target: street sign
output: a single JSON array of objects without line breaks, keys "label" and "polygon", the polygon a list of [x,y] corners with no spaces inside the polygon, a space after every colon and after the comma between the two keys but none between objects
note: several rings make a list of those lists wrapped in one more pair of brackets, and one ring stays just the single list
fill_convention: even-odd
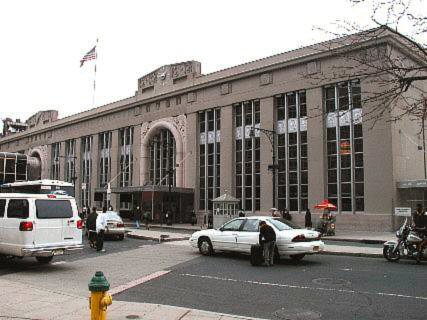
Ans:
[{"label": "street sign", "polygon": [[394,212],[396,216],[401,216],[410,217],[411,215],[411,208],[409,207],[395,207]]}]

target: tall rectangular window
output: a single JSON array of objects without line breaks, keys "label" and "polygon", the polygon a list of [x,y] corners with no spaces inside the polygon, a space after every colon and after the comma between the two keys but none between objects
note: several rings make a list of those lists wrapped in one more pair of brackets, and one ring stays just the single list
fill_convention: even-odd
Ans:
[{"label": "tall rectangular window", "polygon": [[220,196],[220,116],[220,108],[216,109],[207,110],[199,113],[199,188],[200,192],[199,199],[199,210],[213,210],[212,200],[219,196]]},{"label": "tall rectangular window", "polygon": [[105,188],[111,177],[111,154],[112,132],[110,131],[99,134],[99,144],[100,152],[99,156],[100,160],[99,165],[99,185],[101,188]]},{"label": "tall rectangular window", "polygon": [[119,133],[120,141],[120,186],[123,187],[132,185],[133,161],[132,149],[133,143],[133,127],[121,128]]},{"label": "tall rectangular window", "polygon": [[82,151],[81,158],[82,159],[81,166],[82,170],[81,175],[81,203],[82,207],[90,208],[90,204],[91,181],[92,165],[92,154],[91,156],[92,148],[92,136],[87,136],[82,138],[81,139],[81,153]]},{"label": "tall rectangular window", "polygon": [[52,164],[51,169],[51,179],[55,180],[59,180],[60,178],[60,162],[59,158],[60,154],[60,148],[61,144],[59,142],[57,143],[53,143],[52,146],[51,156],[52,154],[51,162]]},{"label": "tall rectangular window", "polygon": [[76,177],[75,167],[76,153],[75,146],[75,142],[74,138],[69,140],[65,141],[65,181],[70,182],[74,184],[75,182],[75,175]]},{"label": "tall rectangular window", "polygon": [[275,97],[275,104],[277,119],[277,132],[278,136],[277,151],[278,170],[277,181],[277,196],[279,209],[287,208],[291,211],[302,211],[307,209],[308,201],[308,168],[307,145],[307,117],[306,92],[303,90],[279,95]]},{"label": "tall rectangular window", "polygon": [[326,130],[326,134],[327,164],[328,168],[327,175],[327,192],[329,200],[333,203],[338,206],[339,211],[364,211],[364,181],[363,148],[362,111],[360,81],[354,80],[335,84],[324,88],[324,99],[325,109],[327,113]]},{"label": "tall rectangular window", "polygon": [[236,198],[241,199],[241,208],[246,211],[255,211],[260,210],[260,136],[259,131],[253,128],[260,128],[260,104],[259,100],[252,100],[233,105],[235,130],[235,168],[236,176],[235,180],[236,190]]}]

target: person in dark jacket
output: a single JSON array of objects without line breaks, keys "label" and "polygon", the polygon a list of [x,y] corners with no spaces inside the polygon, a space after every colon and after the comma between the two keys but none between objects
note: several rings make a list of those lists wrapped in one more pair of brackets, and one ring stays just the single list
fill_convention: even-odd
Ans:
[{"label": "person in dark jacket", "polygon": [[259,233],[259,244],[263,247],[264,265],[265,266],[273,266],[274,251],[275,249],[276,235],[274,229],[270,226],[264,221],[260,221],[259,226],[260,226]]},{"label": "person in dark jacket", "polygon": [[424,240],[417,244],[417,263],[420,263],[424,249],[427,245],[427,217],[425,213],[421,204],[417,204],[417,206],[412,218],[415,229],[415,230],[423,239]]},{"label": "person in dark jacket", "polygon": [[142,217],[142,213],[139,206],[136,206],[136,207],[133,214],[134,219],[137,230],[138,229],[140,228],[141,221]]},{"label": "person in dark jacket", "polygon": [[305,215],[305,228],[312,228],[312,224],[311,213],[310,209],[307,209]]},{"label": "person in dark jacket", "polygon": [[87,217],[86,222],[86,228],[88,233],[88,237],[89,241],[94,243],[96,240],[96,226],[97,214],[96,207],[93,207],[92,210]]}]

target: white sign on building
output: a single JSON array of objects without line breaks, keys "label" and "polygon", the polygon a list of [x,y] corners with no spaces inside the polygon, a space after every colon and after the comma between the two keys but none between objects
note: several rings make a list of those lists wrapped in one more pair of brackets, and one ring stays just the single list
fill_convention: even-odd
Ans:
[{"label": "white sign on building", "polygon": [[401,216],[410,217],[411,215],[411,208],[409,207],[395,207],[394,212],[395,215],[397,216]]}]

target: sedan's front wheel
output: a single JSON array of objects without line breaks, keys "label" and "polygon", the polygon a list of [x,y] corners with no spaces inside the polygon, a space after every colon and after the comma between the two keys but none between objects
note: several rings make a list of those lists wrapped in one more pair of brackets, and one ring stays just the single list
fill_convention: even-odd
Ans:
[{"label": "sedan's front wheel", "polygon": [[213,248],[210,240],[208,239],[210,238],[203,238],[199,240],[198,244],[199,252],[203,255],[208,255],[206,256],[212,255],[213,251]]}]

